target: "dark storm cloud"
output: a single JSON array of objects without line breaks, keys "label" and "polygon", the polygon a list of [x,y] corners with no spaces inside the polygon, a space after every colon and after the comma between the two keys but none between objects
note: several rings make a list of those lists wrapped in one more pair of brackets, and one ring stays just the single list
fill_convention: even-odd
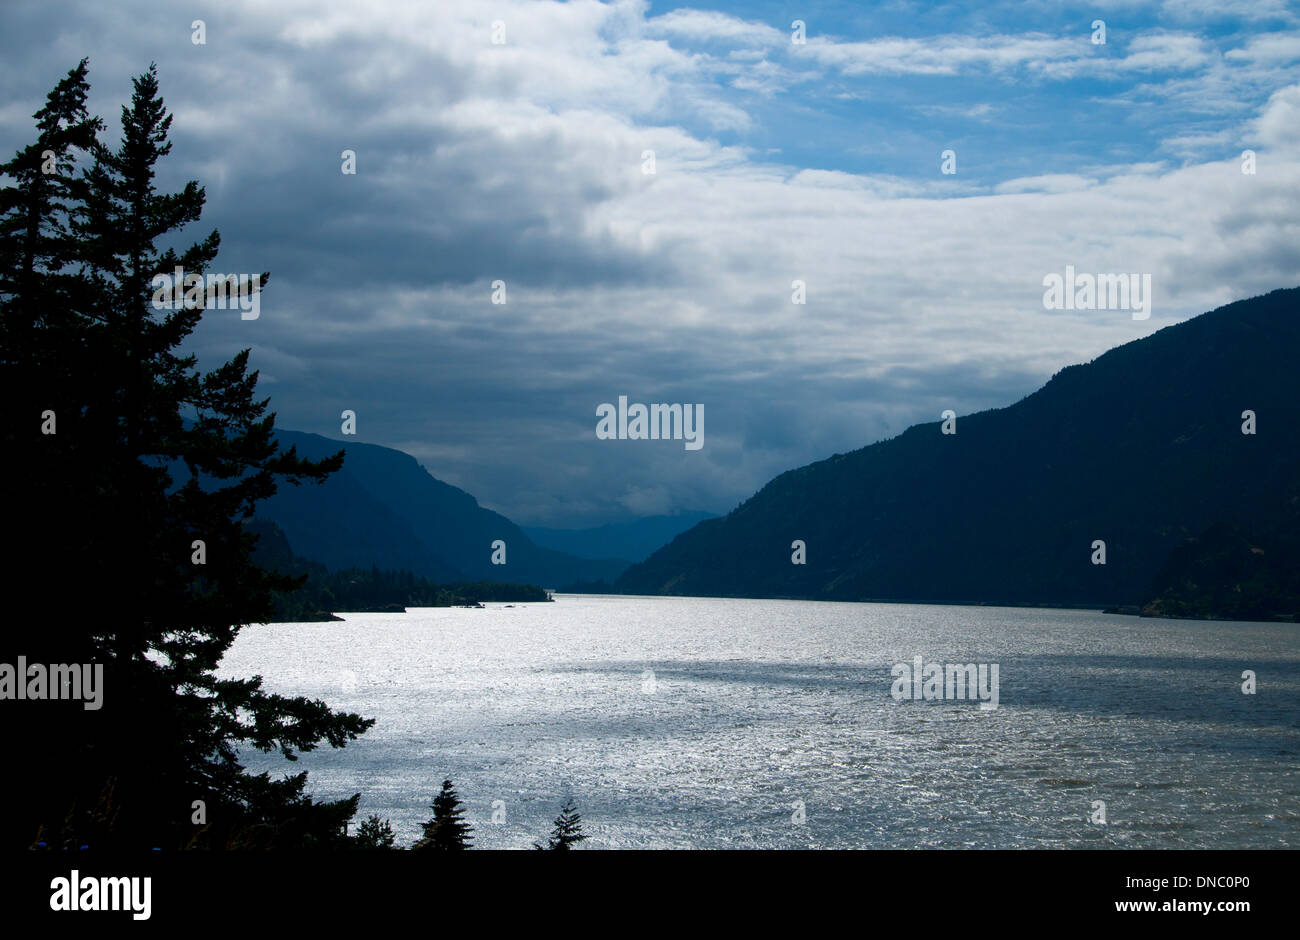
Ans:
[{"label": "dark storm cloud", "polygon": [[[224,240],[217,271],[273,273],[256,322],[212,311],[192,344],[208,367],[248,345],[283,426],[338,436],[340,410],[357,411],[359,439],[399,447],[517,521],[577,525],[676,509],[728,510],[780,471],[900,433],[909,424],[1011,403],[1065,365],[1227,300],[1296,281],[1297,258],[1284,222],[1300,208],[1300,172],[1291,120],[1300,98],[1281,91],[1248,126],[1266,160],[1258,177],[1243,179],[1233,159],[1174,168],[1155,163],[1062,174],[1045,165],[995,187],[933,174],[905,179],[776,164],[715,138],[755,126],[743,89],[769,94],[783,69],[805,90],[828,68],[854,74],[932,60],[985,71],[1005,60],[1046,75],[1052,68],[1091,69],[1073,44],[1002,36],[987,49],[952,37],[914,41],[910,59],[879,43],[825,43],[781,63],[686,50],[693,35],[766,48],[785,33],[730,17],[681,11],[653,22],[643,3],[501,4],[500,11],[457,0],[436,5],[274,3],[12,3],[0,11],[0,73],[9,95],[0,117],[0,145],[12,150],[30,139],[30,116],[50,86],[83,55],[90,55],[97,111],[114,121],[132,76],[157,60],[164,97],[177,116],[162,185],[200,179],[210,205],[189,239],[218,227]],[[1149,323],[1116,313],[1043,310],[1041,278],[1069,263],[1083,270],[1153,272],[1157,307]],[[595,406],[618,399],[704,404],[704,449],[686,452],[680,441],[597,441]],[[1165,57],[1200,46],[1175,36],[1145,53]],[[489,23],[504,18],[511,42],[492,47]],[[1252,59],[1251,83],[1267,81],[1265,48]],[[190,42],[191,20],[206,20],[207,45]],[[341,174],[342,150],[356,151],[356,175]],[[506,282],[508,304],[491,303],[492,281]],[[1205,54],[1214,89],[1232,84]],[[792,304],[792,281],[806,282],[807,304]],[[655,151],[656,173],[643,173],[645,150]]]}]

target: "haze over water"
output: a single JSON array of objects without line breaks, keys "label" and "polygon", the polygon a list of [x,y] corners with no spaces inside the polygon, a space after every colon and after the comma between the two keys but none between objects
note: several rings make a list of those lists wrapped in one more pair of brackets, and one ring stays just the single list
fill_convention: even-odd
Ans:
[{"label": "haze over water", "polygon": [[[246,629],[222,663],[225,676],[261,674],[272,692],[307,695],[378,720],[372,730],[346,748],[308,753],[295,765],[246,752],[252,770],[310,771],[308,789],[320,800],[363,793],[356,823],[373,812],[391,820],[401,846],[414,842],[442,778],[454,780],[481,848],[525,848],[545,836],[565,794],[576,798],[592,848],[886,848],[949,847],[1300,848],[1300,629],[1297,625],[1153,620],[1061,610],[777,601],[559,595],[555,604],[489,605],[487,609],[414,609],[406,614],[345,614],[342,623],[257,625]],[[1000,664],[1000,707],[982,712],[975,701],[894,701],[891,667],[919,655],[929,662]],[[1258,674],[1258,694],[1243,695],[1241,673],[1249,668]],[[1107,826],[1088,822],[1095,800],[1106,802]],[[505,823],[490,822],[495,800],[505,803]],[[806,823],[793,823],[795,801],[803,801]]]}]

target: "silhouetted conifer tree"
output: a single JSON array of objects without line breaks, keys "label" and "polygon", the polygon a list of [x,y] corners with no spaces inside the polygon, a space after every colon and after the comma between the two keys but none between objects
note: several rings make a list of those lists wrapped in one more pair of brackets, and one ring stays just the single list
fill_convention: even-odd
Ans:
[{"label": "silhouetted conifer tree", "polygon": [[451,779],[446,779],[432,803],[433,817],[422,825],[424,837],[412,847],[417,850],[460,850],[470,848],[472,843],[472,827],[463,821],[464,809],[455,791]]},{"label": "silhouetted conifer tree", "polygon": [[578,843],[589,837],[581,832],[582,817],[577,810],[575,802],[571,796],[562,805],[560,813],[555,820],[553,829],[546,846],[534,843],[534,849],[557,850],[570,850]]},{"label": "silhouetted conifer tree", "polygon": [[[266,400],[255,398],[257,374],[247,371],[248,349],[209,373],[178,350],[205,314],[203,303],[158,310],[153,303],[156,275],[204,274],[218,253],[217,231],[179,252],[158,244],[201,216],[205,195],[195,181],[174,194],[157,191],[157,163],[170,152],[169,124],[153,67],[135,80],[131,104],[122,108],[122,139],[115,150],[98,141],[100,122],[86,113],[87,71],[84,60],[51,92],[37,119],[37,140],[5,165],[0,201],[0,393],[4,394],[0,487],[11,504],[5,532],[16,557],[6,571],[13,628],[0,633],[0,662],[97,663],[104,667],[103,709],[86,712],[80,702],[6,702],[7,726],[20,729],[9,746],[17,758],[4,777],[6,812],[0,822],[0,844],[29,844],[42,832],[48,845],[178,846],[191,841],[193,800],[206,803],[208,845],[340,845],[358,799],[316,804],[303,791],[305,773],[277,781],[244,772],[236,750],[243,745],[291,758],[322,741],[340,747],[373,724],[357,715],[333,713],[323,702],[267,694],[258,679],[217,679],[215,668],[242,626],[270,618],[272,593],[296,582],[262,570],[249,559],[255,538],[241,524],[281,481],[319,481],[341,465],[342,454],[315,463],[278,449]],[[112,813],[102,811],[103,793],[112,794]]]}]

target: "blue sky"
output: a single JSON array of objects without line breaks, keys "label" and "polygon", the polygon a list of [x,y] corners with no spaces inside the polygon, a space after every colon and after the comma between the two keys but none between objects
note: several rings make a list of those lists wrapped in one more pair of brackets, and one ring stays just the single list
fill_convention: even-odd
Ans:
[{"label": "blue sky", "polygon": [[[682,49],[724,62],[716,75],[725,100],[747,116],[738,126],[689,115],[687,129],[727,145],[752,148],[753,158],[860,174],[932,179],[942,149],[959,151],[962,192],[979,191],[1011,179],[1054,173],[1088,173],[1102,167],[1157,160],[1177,165],[1218,157],[1240,123],[1265,103],[1279,81],[1296,77],[1295,30],[1300,8],[1282,3],[1103,3],[1086,5],[1035,3],[905,4],[651,3],[652,31]],[[794,20],[805,22],[806,43],[801,47],[789,42]],[[749,73],[725,74],[725,65],[749,64]],[[1103,44],[1093,41],[1097,19],[1105,25]]]},{"label": "blue sky", "polygon": [[[90,56],[95,108],[113,124],[132,77],[156,60],[164,96],[176,119],[163,184],[204,183],[209,207],[189,238],[221,230],[220,272],[273,272],[258,321],[210,312],[193,343],[206,365],[247,347],[284,426],[339,437],[341,410],[356,410],[358,439],[406,449],[436,474],[524,524],[579,526],[683,509],[727,511],[779,472],[898,433],[911,424],[1013,403],[1065,366],[1231,300],[1300,284],[1300,10],[1276,0],[1181,0],[1055,4],[526,2],[522,0],[171,3],[20,0],[0,6],[0,148],[24,145],[46,90],[83,55]],[[596,440],[596,407],[625,393],[632,401],[704,404],[706,444]],[[1081,271],[1151,274],[1155,307],[1148,321],[1117,310],[1044,310],[1043,278],[1070,265]],[[955,150],[957,173],[941,173],[941,151]],[[341,173],[342,150],[356,151],[357,173]],[[490,303],[494,280],[507,283],[507,304]],[[806,22],[806,44],[791,43],[792,20]],[[792,304],[793,280],[806,282],[807,304]],[[1241,173],[1244,149],[1256,151],[1256,174]],[[1092,44],[1093,20],[1106,21],[1106,44]],[[204,20],[206,43],[192,42],[192,20]],[[655,174],[644,173],[643,151],[655,151]],[[504,23],[505,43],[491,42],[493,21]]]}]

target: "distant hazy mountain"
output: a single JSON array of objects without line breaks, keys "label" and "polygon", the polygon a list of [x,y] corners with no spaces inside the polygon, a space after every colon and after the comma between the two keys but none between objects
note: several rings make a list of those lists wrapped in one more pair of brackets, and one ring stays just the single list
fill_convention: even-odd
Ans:
[{"label": "distant hazy mountain", "polygon": [[[1300,473],[1300,288],[1237,302],[1109,351],[1087,365],[1068,366],[1035,393],[1012,406],[958,418],[954,435],[941,434],[941,421],[915,426],[897,437],[782,474],[726,517],[703,522],[622,575],[616,587],[623,592],[840,599],[905,599],[973,603],[1110,605],[1143,603],[1172,550],[1221,521],[1254,530],[1280,514]],[[793,540],[806,541],[806,565],[791,564]],[[1256,414],[1257,434],[1242,434],[1244,410]],[[1092,564],[1096,539],[1105,542],[1105,564]]]},{"label": "distant hazy mountain", "polygon": [[628,522],[606,524],[598,527],[579,529],[563,529],[523,526],[523,531],[539,545],[585,558],[600,559],[620,559],[630,562],[639,562],[683,532],[705,519],[714,518],[714,514],[700,511],[688,511],[673,515],[658,515]]},{"label": "distant hazy mountain", "polygon": [[[281,486],[277,494],[259,506],[258,517],[278,524],[296,554],[334,569],[371,566],[410,571],[439,582],[481,579],[552,586],[582,580],[613,580],[627,565],[621,562],[585,560],[535,545],[512,521],[479,505],[472,495],[434,478],[409,454],[377,445],[338,441],[313,434],[284,430],[276,432],[283,447],[295,446],[301,455],[315,459],[346,450],[343,468],[320,485]],[[505,541],[506,565],[491,564],[493,541]]]},{"label": "distant hazy mountain", "polygon": [[337,612],[403,612],[408,607],[446,607],[487,601],[545,603],[549,598],[545,591],[532,585],[483,581],[471,583],[436,583],[407,571],[384,570],[375,566],[329,570],[322,564],[296,555],[284,533],[275,523],[265,519],[255,519],[245,524],[245,529],[259,535],[252,557],[259,566],[293,576],[305,576],[305,582],[290,592],[273,592],[274,613],[272,622],[301,622],[338,620]]}]

